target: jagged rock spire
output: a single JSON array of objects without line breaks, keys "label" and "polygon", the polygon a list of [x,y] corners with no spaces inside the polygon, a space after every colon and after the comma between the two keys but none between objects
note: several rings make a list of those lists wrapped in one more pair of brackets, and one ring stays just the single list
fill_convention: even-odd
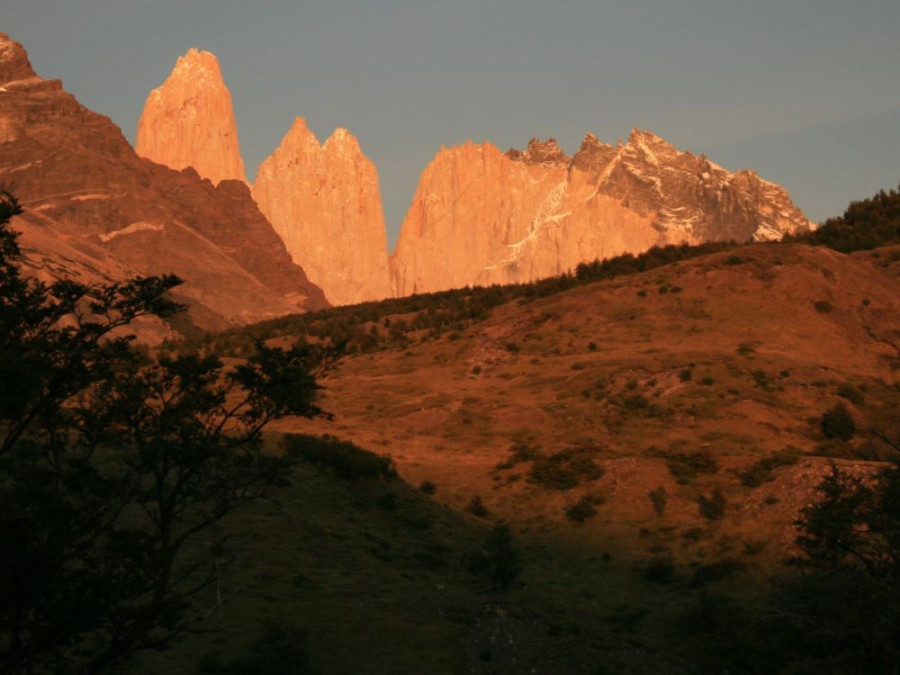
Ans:
[{"label": "jagged rock spire", "polygon": [[225,84],[217,58],[211,53],[193,48],[178,59],[172,72],[163,84],[150,93],[138,126],[136,149],[138,154],[175,169],[193,167],[202,177],[210,179],[214,184],[227,179],[246,181],[244,164],[240,153],[238,135],[230,93]]},{"label": "jagged rock spire", "polygon": [[260,166],[252,191],[255,201],[284,241],[295,262],[301,265],[313,281],[323,289],[329,301],[337,305],[352,304],[391,296],[385,227],[376,167],[363,153],[356,138],[347,129],[337,128],[322,145],[308,128],[304,119],[298,117],[277,148]]}]

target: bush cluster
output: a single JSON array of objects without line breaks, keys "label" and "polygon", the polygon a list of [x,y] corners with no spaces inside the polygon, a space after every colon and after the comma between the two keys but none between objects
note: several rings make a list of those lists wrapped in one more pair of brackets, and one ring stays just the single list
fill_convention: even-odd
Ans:
[{"label": "bush cluster", "polygon": [[546,455],[540,455],[534,459],[529,475],[529,480],[544,487],[563,491],[575,488],[583,482],[599,479],[604,473],[603,468],[597,465],[592,458],[594,450],[590,448],[573,448]]},{"label": "bush cluster", "polygon": [[392,478],[396,475],[396,470],[392,459],[358,447],[351,443],[328,435],[321,437],[297,434],[285,435],[283,442],[287,452],[311,464],[328,468],[336,475],[345,480]]},{"label": "bush cluster", "polygon": [[823,414],[821,422],[821,429],[826,438],[831,439],[838,439],[844,441],[848,441],[852,439],[856,431],[856,426],[852,416],[849,411],[843,403],[838,403]]},{"label": "bush cluster", "polygon": [[593,517],[597,514],[597,507],[605,503],[605,499],[602,495],[590,494],[584,496],[576,502],[568,506],[565,510],[567,518],[577,523],[582,523]]},{"label": "bush cluster", "polygon": [[710,496],[701,495],[697,498],[700,514],[704,517],[710,520],[717,520],[723,518],[727,504],[727,500],[719,487],[715,487]]},{"label": "bush cluster", "polygon": [[796,464],[801,456],[801,452],[794,448],[788,448],[777,452],[756,462],[746,469],[738,473],[741,484],[750,487],[757,487],[774,479],[773,471],[777,468]]},{"label": "bush cluster", "polygon": [[677,452],[671,451],[662,453],[666,460],[666,464],[671,474],[678,484],[687,485],[693,482],[699,474],[713,474],[719,471],[719,465],[716,459],[707,451],[685,452]]}]

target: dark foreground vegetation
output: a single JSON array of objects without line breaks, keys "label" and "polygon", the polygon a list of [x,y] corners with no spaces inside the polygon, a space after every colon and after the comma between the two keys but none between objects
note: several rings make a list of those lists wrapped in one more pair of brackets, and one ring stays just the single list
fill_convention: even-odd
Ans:
[{"label": "dark foreground vegetation", "polygon": [[316,388],[309,352],[260,348],[245,363],[227,370],[215,356],[182,355],[154,360],[142,359],[123,330],[139,316],[166,317],[181,309],[166,298],[166,291],[180,283],[175,277],[137,279],[124,283],[91,287],[64,280],[48,286],[20,274],[20,250],[7,222],[20,210],[13,196],[0,195],[0,585],[0,672],[99,672],[111,669],[135,651],[163,648],[190,627],[197,609],[192,600],[215,582],[232,557],[215,525],[235,509],[287,480],[293,456],[261,453],[261,432],[269,421],[288,413],[308,417],[321,414],[314,402]]},{"label": "dark foreground vegetation", "polygon": [[[142,316],[169,317],[180,309],[165,295],[179,280],[167,276],[93,288],[65,281],[46,286],[20,274],[21,253],[7,222],[19,210],[15,199],[6,193],[0,201],[0,673],[194,672],[198,673],[312,673],[318,644],[341,652],[356,606],[342,595],[346,577],[364,577],[385,609],[382,640],[402,642],[395,655],[405,665],[382,672],[442,672],[424,646],[404,633],[419,618],[430,631],[441,620],[465,636],[481,672],[503,672],[499,643],[470,637],[487,624],[493,637],[506,634],[489,621],[516,620],[523,636],[559,639],[570,655],[580,643],[599,643],[562,610],[563,619],[541,624],[533,607],[541,577],[569,575],[562,552],[554,567],[517,539],[509,523],[487,524],[484,504],[473,499],[468,515],[448,515],[429,499],[441,488],[427,481],[416,491],[398,480],[392,461],[333,437],[289,436],[264,444],[266,424],[284,415],[318,416],[315,373],[322,367],[323,345],[339,353],[363,352],[443,335],[448,339],[504,302],[525,302],[586,283],[639,272],[735,246],[669,247],[579,266],[575,273],[522,286],[467,289],[343,308],[282,319],[164,349],[156,359],[132,347],[127,324]],[[714,583],[740,571],[740,562],[726,560],[702,566],[694,572],[689,605],[671,625],[673,652],[654,672],[891,673],[900,661],[900,439],[897,428],[859,429],[840,404],[817,420],[824,437],[840,443],[862,435],[885,461],[869,474],[834,465],[818,489],[820,500],[801,511],[796,557],[751,599]],[[848,250],[899,242],[896,191],[856,204],[803,241]],[[498,473],[529,463],[528,483],[563,494],[600,474],[588,451],[547,452],[520,444]],[[209,616],[227,614],[261,575],[266,609],[277,607],[272,619],[224,656],[192,642],[210,629]],[[708,454],[694,450],[662,454],[672,475],[688,480],[720,468]],[[756,488],[798,458],[787,451],[758,462],[737,476],[743,485]],[[327,643],[302,603],[288,610],[286,598],[334,605]],[[671,585],[677,573],[670,559],[658,558],[641,571],[647,587]],[[588,658],[571,667],[551,650],[532,658],[558,658],[557,672],[628,672]],[[588,495],[566,508],[576,528],[602,508],[601,496]],[[283,554],[253,561],[233,539],[236,530]],[[281,541],[290,518],[317,521],[304,531],[308,547]],[[715,521],[728,506],[715,490],[697,500],[703,517]],[[658,517],[666,513],[667,493],[660,487],[647,495]],[[267,339],[310,336],[286,351],[265,345]],[[613,627],[639,622],[642,616],[621,608],[611,619]],[[143,655],[180,649],[178,665]],[[492,604],[479,615],[463,609],[472,597]],[[225,367],[217,354],[240,354],[237,365]],[[434,608],[428,594],[458,594]],[[849,387],[840,396],[851,402],[861,394]],[[463,672],[458,662],[446,671]]]},{"label": "dark foreground vegetation", "polygon": [[842,216],[830,218],[813,232],[795,237],[788,237],[786,241],[825,246],[846,253],[900,243],[900,186],[898,190],[882,191],[872,197],[851,203]]},{"label": "dark foreground vegetation", "polygon": [[786,562],[791,570],[775,579],[763,602],[753,608],[726,594],[703,591],[678,626],[687,647],[686,653],[700,672],[793,673],[893,673],[900,662],[900,466],[900,445],[882,436],[881,440],[893,453],[893,463],[866,479],[834,466],[818,489],[820,501],[804,509],[798,523],[800,555]]}]

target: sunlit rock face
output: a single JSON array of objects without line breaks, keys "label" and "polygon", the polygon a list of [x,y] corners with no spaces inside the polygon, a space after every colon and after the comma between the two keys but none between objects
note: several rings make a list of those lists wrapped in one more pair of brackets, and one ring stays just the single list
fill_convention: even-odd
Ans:
[{"label": "sunlit rock face", "polygon": [[322,293],[293,262],[279,237],[256,207],[246,184],[230,179],[214,185],[191,169],[176,171],[138,156],[119,129],[106,117],[90,111],[64,90],[59,80],[45,80],[34,74],[21,45],[0,33],[0,184],[15,192],[26,212],[14,220],[14,229],[23,232],[21,241],[30,272],[46,281],[70,277],[86,283],[104,283],[145,275],[175,273],[186,282],[176,290],[177,299],[189,305],[189,321],[201,329],[218,329],[328,305]]},{"label": "sunlit rock face", "polygon": [[338,129],[321,145],[304,121],[298,117],[275,151],[261,164],[252,188],[254,200],[284,241],[294,261],[303,267],[311,280],[323,289],[328,300],[336,306],[386,298],[391,294],[385,227],[376,167],[362,152],[357,139],[345,129]]},{"label": "sunlit rock face", "polygon": [[526,282],[572,270],[580,263],[627,253],[639,253],[655,245],[723,240],[768,240],[813,227],[783,189],[761,179],[752,171],[729,172],[704,158],[680,151],[653,134],[635,129],[625,144],[605,145],[589,134],[574,157],[568,158],[552,139],[544,143],[533,139],[525,151],[511,150],[504,154],[488,143],[442,149],[421,176],[419,186],[405,218],[391,262],[394,293],[399,296],[464,286]]},{"label": "sunlit rock face", "polygon": [[226,86],[216,57],[211,53],[191,48],[184,56],[179,57],[172,72],[163,84],[150,93],[138,126],[136,148],[138,154],[174,169],[194,168],[200,175],[216,184],[223,180],[246,180],[230,92]]}]

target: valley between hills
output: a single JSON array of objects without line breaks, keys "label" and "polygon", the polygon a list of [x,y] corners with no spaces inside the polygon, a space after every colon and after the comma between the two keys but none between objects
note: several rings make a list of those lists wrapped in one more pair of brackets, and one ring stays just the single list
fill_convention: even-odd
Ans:
[{"label": "valley between hills", "polygon": [[[588,137],[575,157],[565,157],[553,142],[505,154],[488,145],[443,149],[424,175],[402,236],[389,262],[376,176],[356,142],[342,129],[321,146],[299,120],[261,178],[247,186],[239,151],[210,160],[226,171],[212,180],[202,167],[146,158],[161,148],[180,149],[153,121],[180,107],[162,92],[150,98],[136,153],[108,120],[32,71],[23,47],[0,34],[0,176],[22,195],[11,229],[21,231],[24,271],[45,283],[74,278],[95,289],[133,277],[177,272],[187,283],[172,288],[185,313],[141,316],[131,327],[143,341],[129,366],[139,372],[180,358],[222,360],[224,382],[266,349],[312,350],[316,402],[329,415],[272,415],[261,437],[265,458],[291,458],[286,472],[185,547],[190,571],[215,565],[198,592],[170,610],[174,637],[121,659],[110,673],[706,673],[882,672],[898,658],[897,452],[900,432],[900,192],[873,196],[817,229],[790,202],[786,192],[751,172],[729,172],[641,130],[617,148]],[[8,672],[63,672],[115,630],[112,621],[55,646],[52,660],[9,660]],[[209,86],[209,106],[223,107],[218,64],[205,53],[188,53],[171,88],[188,101]],[[273,213],[300,220],[305,205],[320,221],[342,212],[338,230],[295,233],[293,243]],[[81,411],[120,370],[62,397],[61,411]],[[216,138],[235,136],[229,103],[215,116],[227,123],[185,151],[230,148]],[[303,157],[315,170],[304,175],[295,203],[275,186]],[[14,462],[0,461],[0,495],[15,507]],[[0,654],[18,654],[18,625],[0,622]],[[8,392],[19,344],[4,342],[0,369]],[[191,508],[230,488],[211,482],[191,496]],[[229,395],[190,419],[185,428],[202,427]],[[115,529],[141,522],[138,508],[123,508]],[[104,468],[128,444],[91,455]],[[293,248],[299,242],[323,255],[305,264]],[[9,431],[13,396],[4,396],[3,431]],[[46,327],[47,334],[83,327],[79,321]],[[89,438],[96,428],[70,426],[68,434]],[[34,437],[64,443],[65,433]]]}]

